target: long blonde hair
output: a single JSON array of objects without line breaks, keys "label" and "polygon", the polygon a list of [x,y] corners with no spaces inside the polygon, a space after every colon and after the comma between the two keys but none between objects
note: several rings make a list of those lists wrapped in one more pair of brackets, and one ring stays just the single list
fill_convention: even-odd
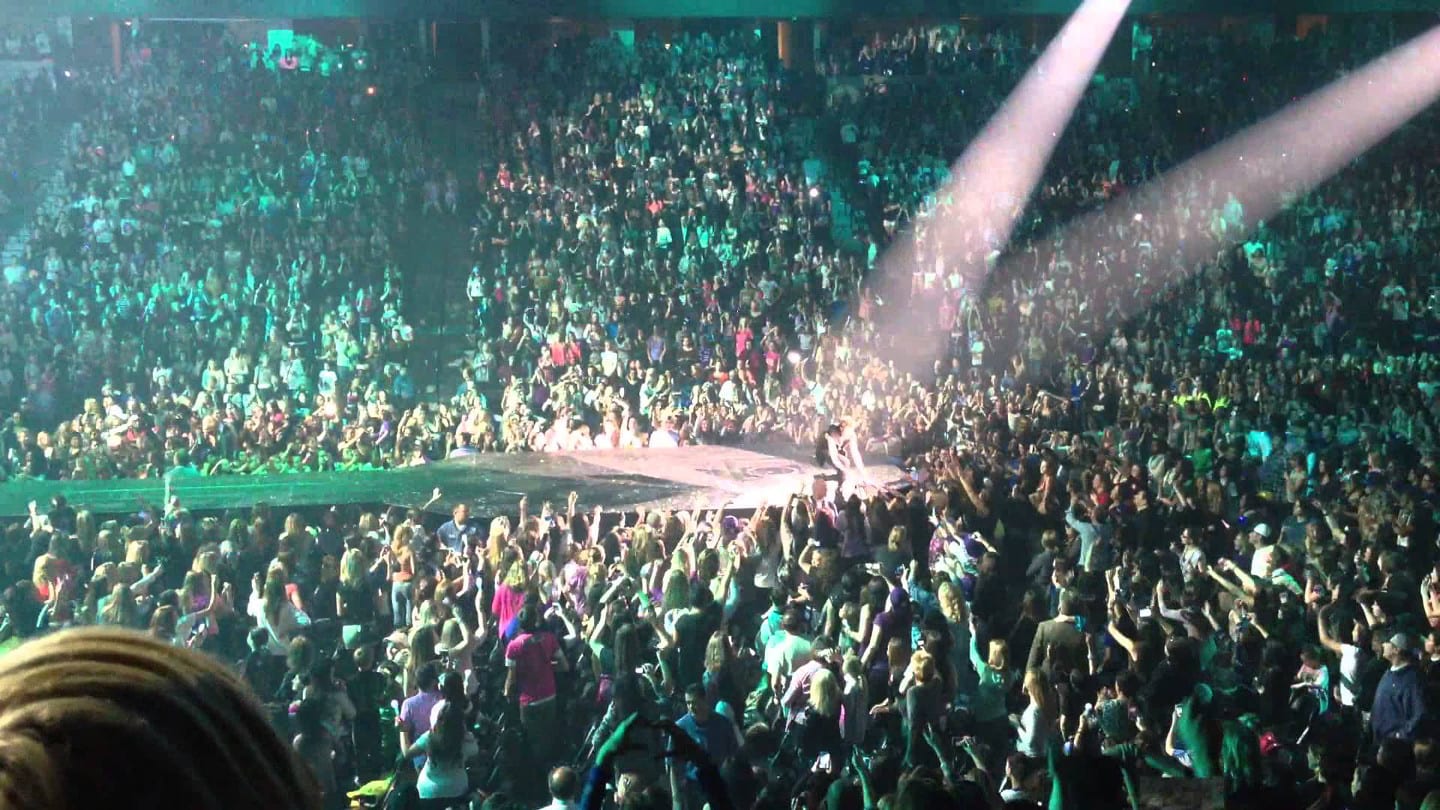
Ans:
[{"label": "long blonde hair", "polygon": [[508,537],[510,529],[509,519],[503,515],[492,520],[485,550],[485,558],[487,566],[492,573],[498,574],[505,551],[508,546]]},{"label": "long blonde hair", "polygon": [[397,558],[401,556],[409,553],[409,544],[414,535],[414,529],[409,523],[403,523],[395,527],[391,537],[390,546],[392,552]]},{"label": "long blonde hair", "polygon": [[673,567],[666,573],[662,588],[662,595],[660,608],[662,612],[666,611],[683,609],[689,606],[689,580],[684,570],[679,567]]},{"label": "long blonde hair", "polygon": [[298,810],[321,806],[317,783],[284,740],[276,734],[249,688],[215,660],[140,633],[110,628],[68,629],[26,644],[0,659],[0,805],[13,810],[68,810],[72,808],[142,806],[162,795],[167,806],[207,810],[246,810],[257,807]]},{"label": "long blonde hair", "polygon": [[130,586],[122,582],[114,585],[107,604],[97,619],[100,624],[134,628],[138,612]]},{"label": "long blonde hair", "polygon": [[809,687],[809,707],[816,713],[824,717],[830,718],[837,717],[840,711],[842,692],[837,678],[830,670],[822,668],[811,679]]},{"label": "long blonde hair", "polygon": [[95,516],[90,510],[81,510],[75,516],[75,534],[82,549],[88,552],[95,550],[98,535]]},{"label": "long blonde hair", "polygon": [[963,624],[968,623],[969,612],[961,590],[955,586],[953,582],[946,580],[940,583],[937,593],[938,602],[942,613],[948,622]]},{"label": "long blonde hair", "polygon": [[46,553],[36,558],[32,569],[32,584],[39,590],[49,587],[49,580],[52,576],[51,572],[60,560]]},{"label": "long blonde hair", "polygon": [[845,687],[846,691],[853,690],[859,693],[858,703],[864,705],[867,701],[867,683],[863,663],[858,655],[853,650],[846,653],[842,661],[842,671],[845,677]]},{"label": "long blonde hair", "polygon": [[363,585],[366,572],[364,552],[359,549],[351,548],[344,553],[341,561],[339,579],[342,586],[347,588],[354,589]]}]

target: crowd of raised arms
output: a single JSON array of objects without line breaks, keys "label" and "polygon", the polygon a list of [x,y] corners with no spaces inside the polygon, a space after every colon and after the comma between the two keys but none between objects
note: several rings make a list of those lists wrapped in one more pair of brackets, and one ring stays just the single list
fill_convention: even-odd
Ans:
[{"label": "crowd of raised arms", "polygon": [[[44,209],[0,287],[0,467],[9,478],[81,479],[373,469],[478,453],[813,441],[842,424],[860,450],[915,470],[905,489],[827,479],[763,508],[617,514],[607,504],[519,502],[511,515],[428,517],[445,493],[411,509],[190,512],[180,499],[111,518],[56,499],[5,530],[3,634],[19,640],[78,625],[120,625],[236,665],[334,808],[358,788],[407,806],[730,810],[1037,807],[1440,808],[1440,574],[1435,342],[1440,339],[1440,164],[1433,111],[1261,223],[1214,177],[1183,175],[1160,202],[1145,182],[1395,45],[1401,35],[1385,19],[1268,43],[1172,29],[1135,35],[1144,68],[1094,84],[1075,114],[1011,242],[943,226],[958,205],[948,169],[1040,52],[1017,33],[946,27],[834,43],[816,62],[830,87],[820,103],[748,33],[561,43],[538,65],[480,76],[467,166],[428,140],[417,105],[426,71],[380,47],[364,76],[278,69],[255,48],[220,38],[156,37],[115,74],[21,81],[2,104],[0,160],[44,126],[70,126],[66,204]],[[467,234],[466,335],[456,383],[419,386],[414,299],[394,244],[422,222]],[[895,312],[949,339],[925,374],[896,362]],[[1103,205],[1121,212],[1107,233],[1067,236],[1064,224]],[[980,288],[962,270],[980,261],[1014,269]],[[886,265],[887,246],[914,239],[913,267]]]}]

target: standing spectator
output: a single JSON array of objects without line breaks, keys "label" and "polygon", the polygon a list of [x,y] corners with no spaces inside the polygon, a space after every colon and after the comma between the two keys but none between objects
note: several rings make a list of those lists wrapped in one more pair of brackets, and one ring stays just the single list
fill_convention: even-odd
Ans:
[{"label": "standing spectator", "polygon": [[[733,722],[721,713],[715,711],[703,687],[698,684],[685,688],[685,704],[688,712],[676,722],[676,726],[698,744],[718,766],[726,762],[740,750],[740,735]],[[693,786],[698,776],[693,766],[687,770],[687,782]]]},{"label": "standing spectator", "polygon": [[1373,738],[1377,743],[1391,739],[1411,741],[1420,736],[1426,710],[1423,676],[1415,661],[1415,641],[1409,633],[1395,631],[1383,644],[1383,656],[1390,668],[1382,677],[1376,691],[1371,710],[1370,725]]},{"label": "standing spectator", "polygon": [[[431,729],[435,706],[441,702],[442,697],[439,687],[439,665],[434,662],[427,662],[418,669],[416,678],[417,692],[402,703],[397,718],[400,731],[400,747],[402,751],[409,751],[422,736]],[[423,767],[424,753],[411,756],[417,768]]]},{"label": "standing spectator", "polygon": [[452,510],[452,519],[441,525],[436,532],[437,537],[444,549],[455,554],[465,554],[467,550],[467,542],[474,534],[476,530],[474,526],[469,523],[469,509],[465,503],[457,503]]},{"label": "standing spectator", "polygon": [[551,756],[561,732],[558,714],[556,672],[569,672],[569,664],[554,634],[542,628],[539,614],[534,606],[528,605],[518,613],[519,634],[505,646],[506,678],[504,688],[505,697],[519,705],[520,720],[525,732],[527,749],[535,773],[544,773],[553,760]]},{"label": "standing spectator", "polygon": [[470,789],[466,763],[479,755],[479,745],[465,725],[465,703],[463,698],[458,702],[447,700],[438,705],[433,725],[408,746],[405,753],[408,757],[424,760],[415,786],[419,801],[415,810],[445,810],[467,795]]},{"label": "standing spectator", "polygon": [[1063,665],[1065,671],[1075,667],[1083,667],[1087,664],[1088,646],[1085,635],[1079,628],[1080,618],[1078,599],[1071,590],[1065,590],[1060,595],[1058,612],[1056,616],[1039,624],[1030,648],[1026,666],[1027,670]]}]

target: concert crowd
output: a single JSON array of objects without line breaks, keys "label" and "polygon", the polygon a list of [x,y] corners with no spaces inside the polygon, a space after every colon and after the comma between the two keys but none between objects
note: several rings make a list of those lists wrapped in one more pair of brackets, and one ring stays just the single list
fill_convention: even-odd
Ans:
[{"label": "concert crowd", "polygon": [[[79,626],[121,627],[232,665],[267,712],[322,806],[640,808],[1174,807],[1440,808],[1440,577],[1435,406],[1437,145],[1432,111],[1262,223],[1215,177],[1183,175],[1163,200],[1144,185],[1177,164],[1397,44],[1393,24],[1362,20],[1271,44],[1180,29],[1146,33],[1145,69],[1094,83],[1010,240],[946,227],[957,204],[948,169],[1040,52],[1018,32],[943,27],[833,44],[820,60],[821,93],[775,61],[752,33],[562,42],[537,63],[480,76],[466,163],[430,142],[416,102],[428,78],[415,61],[377,46],[364,73],[290,70],[223,36],[157,35],[114,76],[79,71],[67,82],[19,84],[0,104],[44,114],[0,117],[0,160],[69,100],[86,109],[66,158],[70,205],[38,214],[0,293],[0,446],[8,479],[84,480],[378,469],[468,455],[790,443],[825,449],[813,484],[759,509],[621,513],[602,503],[518,503],[508,515],[478,515],[439,492],[413,508],[286,510],[260,504],[200,515],[178,499],[110,517],[57,497],[5,530],[2,635],[14,644]],[[451,228],[468,247],[468,267],[452,267],[465,339],[436,362],[418,348],[421,298],[399,249],[419,229]],[[923,332],[941,336],[932,368],[906,368],[900,342]],[[1072,234],[1063,225],[1103,206],[1121,213],[1106,233]],[[860,459],[903,466],[903,482],[870,477]],[[913,267],[887,265],[887,247],[913,238]],[[1198,241],[1208,260],[1183,262]]]}]

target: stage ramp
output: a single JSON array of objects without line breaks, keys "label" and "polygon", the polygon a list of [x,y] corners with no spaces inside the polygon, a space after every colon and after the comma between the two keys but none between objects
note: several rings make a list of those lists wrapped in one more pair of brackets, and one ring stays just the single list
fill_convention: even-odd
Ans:
[{"label": "stage ramp", "polygon": [[[172,477],[170,490],[190,511],[207,512],[249,507],[262,501],[278,508],[318,507],[340,504],[420,506],[437,486],[443,497],[429,509],[447,513],[455,503],[468,502],[474,515],[513,514],[520,496],[528,496],[533,514],[547,501],[562,510],[571,491],[578,493],[582,510],[599,504],[608,512],[630,512],[636,509],[754,508],[765,502],[780,504],[793,492],[808,491],[815,476],[826,472],[804,458],[794,446],[741,449],[714,445],[665,449],[614,450],[539,454],[482,454],[396,470],[259,476]],[[100,516],[117,517],[136,512],[142,500],[158,507],[167,493],[163,480],[125,480],[109,481],[39,482],[12,481],[0,487],[0,516],[23,517],[31,500],[38,501],[44,511],[54,494],[64,494],[75,508],[90,510]],[[902,472],[891,464],[871,465],[867,478],[876,484],[893,485],[904,481]]]}]

